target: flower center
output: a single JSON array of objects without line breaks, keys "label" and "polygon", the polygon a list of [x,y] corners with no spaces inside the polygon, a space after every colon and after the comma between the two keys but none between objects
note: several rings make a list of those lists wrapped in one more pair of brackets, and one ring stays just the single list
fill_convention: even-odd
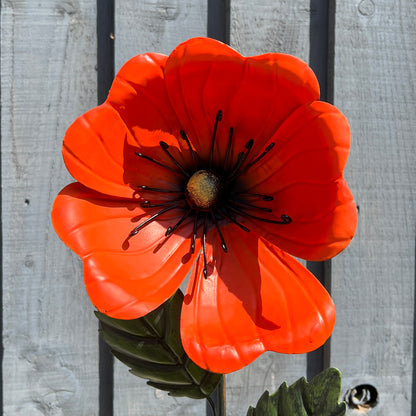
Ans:
[{"label": "flower center", "polygon": [[209,171],[203,170],[198,170],[192,175],[187,184],[185,193],[190,206],[204,210],[212,208],[219,202],[222,189],[222,185],[218,176]]},{"label": "flower center", "polygon": [[[285,214],[275,214],[271,208],[264,206],[264,202],[273,201],[273,196],[255,193],[246,190],[238,183],[241,176],[262,160],[275,146],[274,142],[270,143],[261,153],[253,157],[251,155],[254,143],[253,139],[248,140],[237,156],[232,157],[232,149],[234,145],[234,128],[230,126],[228,134],[228,143],[224,160],[214,161],[214,152],[217,130],[224,113],[220,110],[216,116],[208,159],[204,161],[193,147],[185,131],[180,130],[180,137],[185,141],[192,159],[192,167],[181,164],[170,151],[170,146],[164,141],[159,142],[161,149],[172,162],[167,164],[139,152],[135,154],[171,172],[182,178],[182,189],[163,189],[150,187],[143,184],[137,185],[142,199],[140,205],[144,208],[160,208],[160,211],[153,214],[136,226],[130,233],[128,238],[135,236],[141,230],[157,218],[172,210],[182,210],[183,214],[176,223],[167,228],[165,234],[167,239],[183,225],[193,221],[193,230],[191,238],[190,252],[194,254],[197,235],[201,236],[203,259],[203,272],[205,279],[208,274],[207,263],[206,238],[209,229],[213,227],[217,230],[224,252],[228,252],[227,244],[221,231],[221,227],[224,222],[232,223],[248,233],[250,229],[240,222],[240,217],[256,222],[284,225],[292,223],[292,218]],[[166,197],[161,201],[153,201],[143,196],[162,194]],[[172,198],[165,198],[170,194]]]}]

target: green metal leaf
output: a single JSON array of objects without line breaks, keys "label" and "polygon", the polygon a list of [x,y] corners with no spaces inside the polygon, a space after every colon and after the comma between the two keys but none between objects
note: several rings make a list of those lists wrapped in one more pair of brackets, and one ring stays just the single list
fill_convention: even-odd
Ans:
[{"label": "green metal leaf", "polygon": [[110,347],[114,356],[129,367],[132,374],[148,380],[148,384],[156,388],[167,391],[173,396],[185,396],[197,399],[207,398],[215,389],[221,379],[222,375],[209,372],[201,368],[191,361],[182,347],[180,336],[180,316],[183,299],[183,293],[178,290],[174,296],[154,311],[141,318],[133,320],[120,320],[109,317],[99,312],[95,313],[100,322],[100,334],[102,338]]},{"label": "green metal leaf", "polygon": [[341,386],[341,374],[338,369],[329,368],[316,376],[310,383],[306,383],[305,377],[300,379],[290,386],[284,382],[275,393],[270,396],[267,390],[260,398],[257,404],[256,408],[250,407],[246,416],[345,416],[346,412],[346,406],[344,402],[340,403],[338,401],[340,396]]}]

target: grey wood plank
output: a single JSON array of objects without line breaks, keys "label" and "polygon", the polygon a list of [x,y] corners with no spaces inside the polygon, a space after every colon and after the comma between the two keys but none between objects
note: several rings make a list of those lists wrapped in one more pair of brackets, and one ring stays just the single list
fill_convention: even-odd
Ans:
[{"label": "grey wood plank", "polygon": [[[181,42],[196,36],[206,36],[207,28],[207,2],[203,0],[152,0],[148,1],[125,0],[116,3],[115,66],[117,71],[125,61],[140,53],[149,52],[156,52],[168,54]],[[150,416],[166,414],[182,416],[205,415],[205,400],[194,400],[186,398],[176,398],[169,396],[166,392],[154,389],[147,385],[145,381],[130,374],[127,367],[116,360],[114,378],[114,409],[115,415],[131,416]]]},{"label": "grey wood plank", "polygon": [[[295,2],[264,0],[257,2],[246,0],[231,1],[231,32],[230,37],[231,45],[246,56],[271,52],[289,53],[307,62],[309,58],[309,31],[310,17],[309,0],[300,0]],[[267,389],[271,392],[275,391],[283,381],[293,382],[297,379],[306,375],[306,354],[298,355],[287,355],[270,352],[262,355],[255,362],[239,371],[228,375],[226,379],[227,393],[227,415],[234,416],[245,414],[250,405],[255,405],[263,392]]]},{"label": "grey wood plank", "polygon": [[192,37],[199,36],[206,36],[207,30],[207,2],[203,0],[130,0],[126,0],[116,4],[116,48],[115,53],[116,71],[125,62],[133,56],[145,52],[156,52],[168,54],[180,43]]},{"label": "grey wood plank", "polygon": [[340,256],[333,260],[333,295],[338,314],[331,346],[332,353],[331,364],[337,366],[343,372],[343,390],[361,384],[371,384],[378,389],[379,403],[371,415],[411,415],[413,330],[414,308],[416,189],[416,143],[414,133],[416,129],[416,33],[414,27],[416,12],[414,0],[364,0],[353,2],[338,1],[336,6],[335,81],[335,103],[348,117],[352,132],[351,154],[347,165],[346,176],[359,207],[359,222],[356,236],[351,244]]},{"label": "grey wood plank", "polygon": [[97,323],[84,288],[81,263],[56,236],[50,221],[51,204],[59,190],[72,180],[64,167],[61,155],[61,144],[65,130],[75,117],[96,104],[95,2],[84,0],[75,1],[43,0],[38,2],[14,0],[10,1],[2,0],[1,5],[1,89],[3,254],[4,354],[3,372],[4,386],[4,412],[5,416],[48,415],[87,416],[98,415],[98,374]]},{"label": "grey wood plank", "polygon": [[241,53],[248,56],[269,52],[280,52],[294,55],[308,63],[309,53],[310,2],[306,0],[299,0],[295,2],[290,2],[283,0],[274,1],[270,0],[263,0],[256,2],[245,0],[231,0],[231,30],[230,39],[231,45]]}]

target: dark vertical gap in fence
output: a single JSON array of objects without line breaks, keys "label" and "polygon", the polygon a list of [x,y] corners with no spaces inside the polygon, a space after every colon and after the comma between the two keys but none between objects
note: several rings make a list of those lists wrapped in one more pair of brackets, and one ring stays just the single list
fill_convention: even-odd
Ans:
[{"label": "dark vertical gap in fence", "polygon": [[103,103],[107,97],[108,92],[114,78],[114,34],[115,26],[114,19],[115,11],[114,0],[97,0],[97,82],[97,96],[98,104]]},{"label": "dark vertical gap in fence", "polygon": [[[319,373],[330,366],[330,338],[325,344],[318,349],[307,354],[307,379],[310,380]],[[331,290],[331,260],[321,262],[315,262],[307,261],[307,267],[318,279],[330,294]]]},{"label": "dark vertical gap in fence", "polygon": [[309,64],[315,73],[318,79],[320,85],[322,101],[333,102],[333,94],[334,86],[333,82],[334,68],[334,52],[335,30],[335,0],[310,0],[310,49]]},{"label": "dark vertical gap in fence", "polygon": [[412,388],[411,411],[411,416],[416,416],[416,341],[415,343],[416,335],[416,240],[415,243],[415,278],[414,283],[415,281],[414,294],[414,316],[413,339],[413,363],[412,384]]},{"label": "dark vertical gap in fence", "polygon": [[[208,0],[207,31],[207,36],[225,43],[230,44],[230,0]],[[210,396],[215,406],[216,411],[218,415],[225,415],[225,374],[220,383],[215,390]],[[213,416],[212,410],[209,404],[207,402],[206,409],[206,416]]]},{"label": "dark vertical gap in fence", "polygon": [[208,0],[207,32],[207,36],[209,37],[223,42],[229,44],[230,40],[230,0]]},{"label": "dark vertical gap in fence", "polygon": [[[115,13],[114,4],[114,0],[97,0],[96,4],[97,12],[97,96],[98,104],[104,103],[114,77],[114,17]],[[114,410],[113,400],[114,392],[114,372],[113,357],[109,348],[100,337],[99,340],[99,416],[113,416]]]},{"label": "dark vertical gap in fence", "polygon": [[[333,102],[334,92],[334,56],[335,34],[335,0],[310,0],[310,52],[309,63],[316,75],[320,85],[322,101]],[[330,339],[323,346],[307,355],[307,378],[310,379],[330,365]],[[307,267],[318,279],[322,283],[329,293],[331,292],[331,262],[330,260],[323,262],[307,262]]]},{"label": "dark vertical gap in fence", "polygon": [[[0,225],[1,229],[0,234],[0,266],[1,264],[0,273],[0,332],[1,336],[0,349],[0,362],[3,363],[4,350],[3,339],[3,266],[2,268],[3,262],[2,263],[3,255],[3,242],[2,201],[2,192],[0,195]],[[0,403],[1,415],[4,411],[3,400],[3,371],[0,371]],[[1,176],[2,168],[2,145],[1,147],[2,139],[2,131],[0,131],[0,190],[3,190],[2,183],[2,174]],[[0,91],[0,127],[1,125],[2,118],[1,93],[1,89]],[[0,4],[0,16],[1,14],[1,2]],[[1,22],[0,24],[0,30],[1,28]],[[0,53],[1,51],[1,45],[0,47]],[[1,62],[1,56],[0,58],[0,64]]]}]

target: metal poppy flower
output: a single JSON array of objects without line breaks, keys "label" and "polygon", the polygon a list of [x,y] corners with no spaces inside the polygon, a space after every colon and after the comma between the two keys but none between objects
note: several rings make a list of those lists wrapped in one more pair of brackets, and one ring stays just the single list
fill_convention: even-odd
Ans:
[{"label": "metal poppy flower", "polygon": [[357,218],[355,204],[342,174],[349,153],[350,134],[347,120],[334,106],[319,101],[319,86],[311,69],[296,57],[274,53],[246,58],[228,46],[212,39],[196,38],[182,43],[168,56],[151,53],[136,56],[125,64],[117,75],[105,103],[81,116],[69,128],[63,142],[63,155],[67,168],[77,181],[63,189],[55,200],[52,213],[54,227],[63,241],[83,259],[85,282],[91,301],[102,312],[119,319],[133,319],[152,311],[173,294],[189,273],[189,281],[181,314],[181,336],[185,350],[195,363],[214,372],[227,373],[245,366],[266,350],[288,353],[303,353],[321,346],[333,331],[335,311],[331,298],[315,277],[290,255],[312,260],[324,260],[334,256],[347,246],[354,234]]}]

